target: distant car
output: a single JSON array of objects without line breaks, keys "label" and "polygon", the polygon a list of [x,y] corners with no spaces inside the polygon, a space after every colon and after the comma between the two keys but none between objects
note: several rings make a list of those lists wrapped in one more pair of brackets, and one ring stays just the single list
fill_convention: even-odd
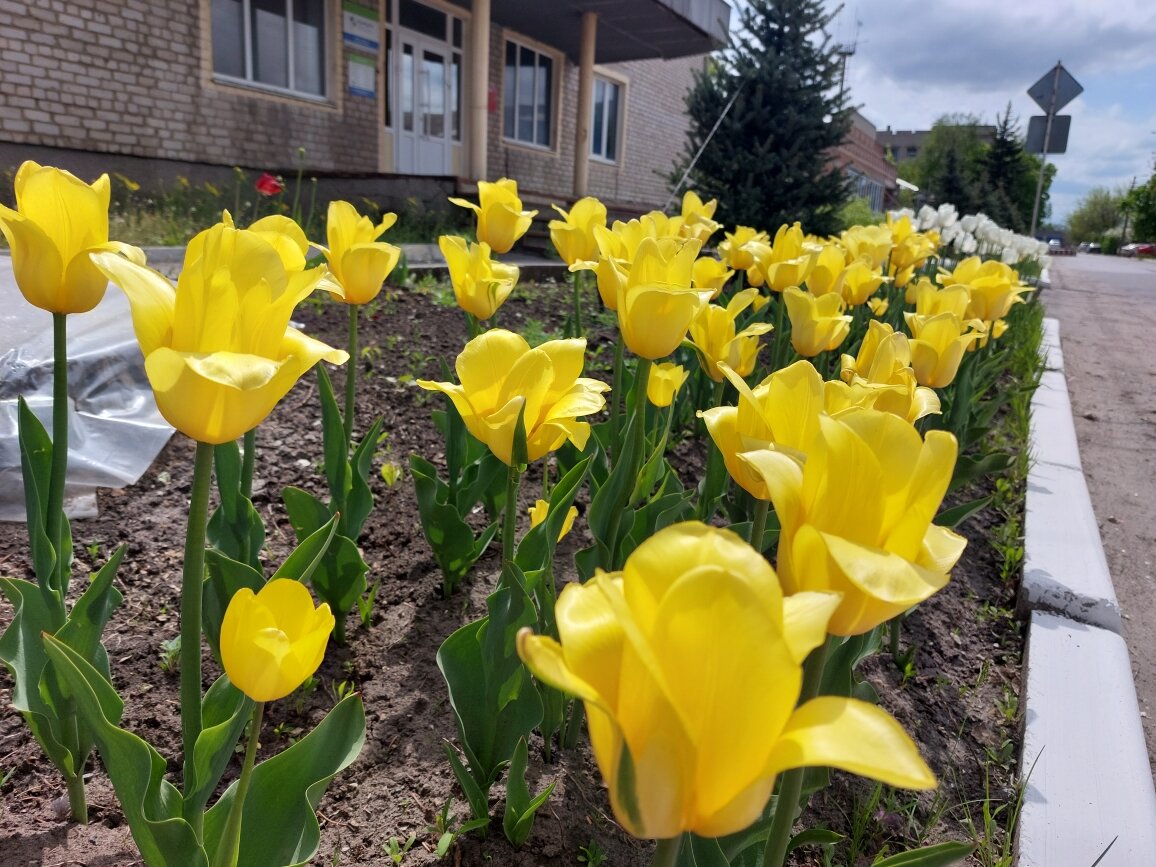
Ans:
[{"label": "distant car", "polygon": [[1120,250],[1120,255],[1128,257],[1138,257],[1142,256],[1149,257],[1156,256],[1156,243],[1148,242],[1134,242],[1123,246]]}]

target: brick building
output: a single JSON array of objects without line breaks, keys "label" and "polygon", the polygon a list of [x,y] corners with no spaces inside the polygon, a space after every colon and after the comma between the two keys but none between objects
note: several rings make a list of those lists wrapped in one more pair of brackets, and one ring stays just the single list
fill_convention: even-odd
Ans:
[{"label": "brick building", "polygon": [[683,147],[687,122],[682,101],[705,54],[726,41],[730,9],[724,0],[355,0],[0,0],[0,171],[29,157],[69,168],[84,176],[115,170],[146,183],[184,176],[209,179],[230,174],[233,167],[317,175],[332,195],[348,195],[343,185],[384,200],[415,194],[433,200],[479,179],[515,176],[523,189],[561,200],[589,193],[640,210],[665,203],[668,174]]},{"label": "brick building", "polygon": [[879,212],[893,205],[898,188],[896,165],[888,157],[883,146],[876,140],[876,127],[857,111],[853,111],[851,129],[844,142],[832,152],[832,160],[850,178],[854,194],[867,200],[873,210]]}]

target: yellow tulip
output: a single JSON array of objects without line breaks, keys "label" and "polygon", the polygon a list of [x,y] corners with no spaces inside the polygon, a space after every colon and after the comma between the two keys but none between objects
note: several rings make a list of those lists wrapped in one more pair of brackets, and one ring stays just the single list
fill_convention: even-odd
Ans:
[{"label": "yellow tulip", "polygon": [[18,287],[28,302],[46,311],[59,314],[80,313],[93,309],[103,298],[109,280],[92,263],[89,253],[108,251],[123,254],[138,265],[144,265],[145,257],[141,250],[126,244],[108,241],[108,213],[111,185],[106,173],[89,185],[65,171],[26,160],[18,169],[14,183],[16,210],[0,205],[0,228],[11,249],[13,271]]},{"label": "yellow tulip", "polygon": [[256,594],[249,588],[242,588],[231,598],[222,622],[220,640],[221,662],[231,682],[254,701],[265,702],[280,699],[291,693],[316,671],[322,660],[335,619],[327,603],[314,608],[311,595],[303,584],[290,577],[271,580]]},{"label": "yellow tulip", "polygon": [[688,377],[688,373],[684,367],[670,362],[666,362],[651,365],[647,386],[647,398],[654,406],[662,408],[669,406],[673,401],[675,396]]},{"label": "yellow tulip", "polygon": [[699,289],[710,289],[712,293],[710,300],[714,300],[721,294],[722,290],[734,273],[725,263],[710,257],[703,257],[695,261],[692,272],[692,285]]},{"label": "yellow tulip", "polygon": [[759,348],[759,337],[774,329],[769,323],[754,323],[736,334],[736,321],[739,315],[760,296],[759,289],[750,288],[735,294],[725,308],[712,304],[708,305],[690,325],[689,336],[703,363],[705,372],[714,382],[723,382],[724,375],[718,366],[721,361],[742,377],[748,376],[754,369]]},{"label": "yellow tulip", "polygon": [[176,288],[160,274],[107,252],[93,254],[93,261],[108,279],[120,286],[129,298],[136,335],[145,359],[145,369],[163,417],[179,430],[200,442],[219,444],[233,440],[258,425],[304,373],[320,359],[343,364],[349,356],[289,326],[293,308],[317,286],[323,270],[287,271],[276,248],[256,233],[219,224],[195,236],[187,246],[184,263]]},{"label": "yellow tulip", "polygon": [[788,593],[815,591],[841,593],[841,601],[827,628],[833,635],[859,635],[903,612],[943,587],[967,540],[932,523],[951,478],[957,453],[956,438],[944,431],[929,431],[925,442],[910,424],[889,413],[863,410],[836,418],[825,416],[804,464],[772,450],[749,452],[741,457],[767,486],[782,527],[776,561],[783,586]]},{"label": "yellow tulip", "polygon": [[[777,231],[773,244],[769,249],[763,248],[758,255],[755,270],[775,292],[782,292],[791,287],[798,287],[808,280],[819,254],[804,247],[805,238],[800,225],[797,221],[792,226],[782,225]],[[755,277],[751,282],[758,286],[762,281]]]},{"label": "yellow tulip", "polygon": [[844,250],[836,244],[825,244],[814,258],[812,267],[806,279],[807,289],[816,297],[833,292],[841,292],[841,277],[846,266]]},{"label": "yellow tulip", "polygon": [[593,261],[597,259],[599,248],[594,232],[594,226],[606,227],[607,210],[604,204],[595,197],[585,197],[576,201],[569,213],[556,205],[552,206],[564,219],[549,221],[549,228],[551,241],[561,257],[569,266],[581,261]]},{"label": "yellow tulip", "polygon": [[[542,499],[537,499],[534,506],[527,509],[530,517],[531,528],[535,527],[545,521],[549,514],[549,501]],[[557,541],[561,541],[571,530],[578,514],[578,508],[572,505],[569,509],[565,518],[561,529],[557,537]]]},{"label": "yellow tulip", "polygon": [[510,294],[519,276],[519,267],[491,260],[489,246],[483,242],[471,244],[459,236],[444,235],[439,237],[439,247],[447,263],[456,301],[461,308],[481,320],[489,320]]},{"label": "yellow tulip", "polygon": [[1033,291],[1031,287],[1021,284],[1014,269],[998,260],[981,261],[978,257],[974,256],[964,260],[952,272],[942,271],[939,279],[946,284],[961,284],[967,287],[969,294],[969,303],[966,313],[967,318],[990,322],[1004,318],[1014,304],[1023,302],[1022,294]]},{"label": "yellow tulip", "polygon": [[917,380],[921,385],[937,388],[947,387],[954,380],[965,351],[976,341],[983,337],[983,330],[974,330],[962,333],[964,325],[955,313],[947,312],[925,317],[906,311],[905,316],[912,337],[910,341],[912,365]]},{"label": "yellow tulip", "polygon": [[397,221],[394,213],[384,214],[380,223],[376,225],[367,217],[360,215],[352,205],[343,201],[334,201],[329,204],[327,220],[327,247],[319,247],[325,255],[329,266],[329,274],[321,287],[330,291],[331,296],[346,303],[361,305],[372,301],[379,293],[388,275],[398,263],[401,251],[399,247],[376,240]]},{"label": "yellow tulip", "polygon": [[873,316],[879,318],[883,317],[889,308],[889,300],[885,298],[873,297],[866,301]]},{"label": "yellow tulip", "polygon": [[928,317],[948,312],[953,314],[962,320],[966,318],[966,314],[971,298],[969,287],[962,285],[950,285],[943,288],[936,287],[930,280],[924,277],[914,284],[914,289],[909,285],[907,294],[912,295],[911,303],[915,303],[915,313],[920,316]]},{"label": "yellow tulip", "polygon": [[700,412],[710,435],[723,457],[726,468],[736,483],[757,499],[770,500],[769,491],[759,476],[738,458],[740,454],[757,449],[776,448],[802,460],[818,430],[818,419],[824,410],[824,391],[822,377],[810,362],[800,361],[771,374],[753,389],[723,364],[720,368],[739,392],[737,405],[716,407]]},{"label": "yellow tulip", "polygon": [[888,216],[888,224],[892,231],[893,245],[890,255],[889,273],[897,287],[904,288],[915,273],[938,248],[938,235],[932,232],[924,233],[915,232],[908,216],[895,220]]},{"label": "yellow tulip", "polygon": [[873,267],[864,259],[860,259],[847,266],[841,274],[838,290],[849,307],[856,307],[868,302],[872,295],[877,291],[884,281],[881,268]]},{"label": "yellow tulip", "polygon": [[721,224],[713,219],[718,203],[716,198],[704,203],[697,193],[688,189],[684,195],[682,202],[681,216],[680,237],[698,240],[705,244],[710,237],[721,228]]},{"label": "yellow tulip", "polygon": [[509,251],[515,242],[528,230],[537,211],[522,211],[522,203],[517,192],[517,181],[504,177],[496,182],[478,181],[479,205],[460,198],[449,198],[450,203],[473,210],[477,217],[476,235],[479,242],[487,243],[495,254],[503,254]]},{"label": "yellow tulip", "polygon": [[755,265],[756,255],[761,249],[768,246],[769,238],[766,232],[758,231],[751,227],[745,226],[738,226],[733,233],[726,233],[724,241],[718,245],[718,254],[723,262],[730,268],[736,271],[747,271]]},{"label": "yellow tulip", "polygon": [[419,380],[421,388],[442,392],[451,398],[471,434],[487,445],[500,460],[511,466],[519,414],[523,417],[529,462],[559,448],[567,440],[582,450],[590,433],[589,423],[577,419],[600,411],[606,403],[602,395],[610,388],[597,380],[581,377],[586,344],[585,339],[553,340],[532,349],[522,336],[500,329],[492,329],[468,342],[454,365],[461,384]]},{"label": "yellow tulip", "polygon": [[797,353],[805,357],[813,357],[824,351],[837,348],[849,334],[852,316],[842,314],[845,303],[839,294],[829,294],[817,298],[809,293],[794,287],[788,287],[783,293],[783,298],[791,324],[791,341]]},{"label": "yellow tulip", "polygon": [[762,556],[732,532],[689,521],[663,529],[635,549],[619,573],[600,572],[587,584],[571,583],[562,591],[555,608],[560,642],[524,629],[517,636],[518,653],[538,678],[585,701],[593,753],[609,790],[614,815],[628,832],[641,838],[671,838],[688,831],[711,838],[742,831],[761,816],[779,773],[794,767],[832,766],[910,788],[931,788],[936,782],[912,741],[890,715],[871,704],[847,698],[821,697],[796,707],[802,688],[802,661],[825,638],[827,622],[839,598],[832,594],[804,593],[784,598],[774,571]]},{"label": "yellow tulip", "polygon": [[634,219],[628,222],[615,221],[612,227],[594,225],[593,232],[597,247],[596,259],[592,261],[577,261],[569,267],[571,271],[590,270],[595,271],[599,294],[607,309],[617,310],[619,290],[625,285],[626,277],[641,242],[647,238],[658,238],[659,229],[653,215],[645,215],[640,219]]},{"label": "yellow tulip", "polygon": [[679,346],[691,323],[709,302],[711,291],[693,288],[693,266],[701,244],[696,240],[656,239],[646,238],[641,243],[624,282],[619,288],[616,308],[619,326],[625,344],[635,355],[652,360],[666,357]]},{"label": "yellow tulip", "polygon": [[849,262],[862,258],[866,260],[872,268],[881,268],[891,252],[893,242],[891,229],[886,225],[872,225],[870,226],[856,226],[844,231],[840,237],[840,241],[847,253]]}]

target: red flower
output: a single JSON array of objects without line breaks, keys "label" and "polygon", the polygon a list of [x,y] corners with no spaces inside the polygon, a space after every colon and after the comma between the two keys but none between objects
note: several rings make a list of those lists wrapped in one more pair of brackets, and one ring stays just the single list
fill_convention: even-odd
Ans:
[{"label": "red flower", "polygon": [[265,171],[255,182],[255,188],[261,195],[268,196],[272,196],[280,194],[284,189],[284,184],[280,179]]}]

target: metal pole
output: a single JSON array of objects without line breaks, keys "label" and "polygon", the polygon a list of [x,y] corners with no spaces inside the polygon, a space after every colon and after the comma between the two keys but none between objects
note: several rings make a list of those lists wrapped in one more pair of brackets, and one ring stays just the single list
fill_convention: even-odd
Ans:
[{"label": "metal pole", "polygon": [[714,124],[672,191],[662,210],[667,211],[677,198],[678,191],[684,184],[724,119],[729,112],[746,83],[746,78],[740,83]]},{"label": "metal pole", "polygon": [[1055,104],[1060,74],[1062,67],[1062,62],[1057,62],[1054,72],[1053,85],[1046,116],[1045,133],[1041,158],[1041,163],[1033,209],[1031,224],[1030,235],[1034,236],[1037,229],[1044,178],[1046,170],[1048,149],[1050,140],[1050,135],[1055,114]]}]

